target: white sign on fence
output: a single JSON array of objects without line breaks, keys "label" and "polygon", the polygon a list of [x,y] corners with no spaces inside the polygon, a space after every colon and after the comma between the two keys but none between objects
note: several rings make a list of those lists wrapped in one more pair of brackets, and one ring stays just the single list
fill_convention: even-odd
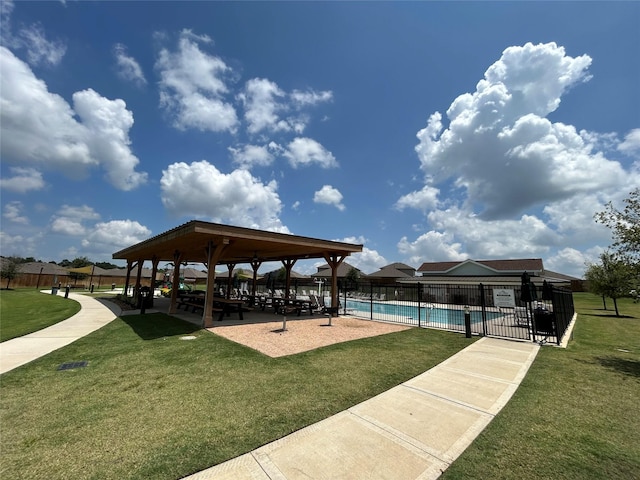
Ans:
[{"label": "white sign on fence", "polygon": [[497,289],[493,288],[494,305],[497,307],[502,307],[515,308],[515,295],[513,289]]}]

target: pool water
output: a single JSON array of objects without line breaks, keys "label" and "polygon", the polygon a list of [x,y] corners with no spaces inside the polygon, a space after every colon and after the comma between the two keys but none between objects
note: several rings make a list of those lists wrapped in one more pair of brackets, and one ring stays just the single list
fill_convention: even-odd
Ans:
[{"label": "pool water", "polygon": [[[439,323],[451,325],[464,325],[464,311],[461,309],[451,309],[437,308],[429,306],[422,306],[418,309],[417,305],[406,305],[391,303],[385,303],[373,302],[373,313],[394,317],[395,316],[416,321],[435,323]],[[359,316],[369,316],[371,312],[371,303],[367,301],[363,301],[348,299],[346,305],[348,309],[355,311]],[[482,311],[471,311],[471,323],[482,323]],[[487,320],[500,316],[501,314],[497,312],[486,312]]]}]

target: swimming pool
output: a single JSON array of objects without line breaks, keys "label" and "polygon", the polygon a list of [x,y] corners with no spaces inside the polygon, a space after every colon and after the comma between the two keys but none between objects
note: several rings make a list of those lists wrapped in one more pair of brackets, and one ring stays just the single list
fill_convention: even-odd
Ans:
[{"label": "swimming pool", "polygon": [[[438,308],[427,304],[419,306],[412,304],[386,303],[364,301],[351,299],[347,299],[346,306],[349,313],[359,316],[370,318],[372,312],[371,307],[373,304],[373,318],[383,320],[400,321],[417,325],[420,320],[420,324],[440,324],[443,326],[464,326],[464,309],[454,309]],[[482,311],[471,310],[471,323],[482,323]],[[487,311],[486,316],[487,320],[495,318],[501,315],[500,313]]]}]

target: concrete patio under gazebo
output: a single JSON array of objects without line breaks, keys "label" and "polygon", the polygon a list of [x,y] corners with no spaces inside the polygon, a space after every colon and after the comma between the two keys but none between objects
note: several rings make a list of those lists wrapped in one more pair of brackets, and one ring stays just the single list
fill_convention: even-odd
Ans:
[{"label": "concrete patio under gazebo", "polygon": [[[208,267],[207,284],[202,321],[204,328],[213,325],[213,315],[215,276],[215,265],[226,265],[231,275],[237,264],[250,264],[253,271],[253,295],[255,295],[257,272],[263,262],[281,261],[286,271],[286,295],[290,288],[291,270],[297,260],[319,258],[324,259],[332,270],[331,307],[337,309],[338,303],[337,270],[347,256],[362,251],[363,245],[339,242],[307,237],[253,229],[194,220],[117,252],[112,255],[113,259],[122,259],[127,261],[127,275],[125,291],[130,282],[130,272],[137,266],[136,293],[139,289],[142,267],[145,261],[152,261],[153,279],[160,261],[172,262],[175,267],[173,274],[173,285],[178,285],[180,277],[180,266],[188,262],[201,263]],[[169,313],[175,313],[177,304],[177,288],[172,289]]]}]

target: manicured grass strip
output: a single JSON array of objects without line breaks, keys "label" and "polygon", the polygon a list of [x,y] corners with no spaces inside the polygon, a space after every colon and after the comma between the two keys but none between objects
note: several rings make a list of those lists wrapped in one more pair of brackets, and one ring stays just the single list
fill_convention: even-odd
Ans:
[{"label": "manicured grass strip", "polygon": [[588,294],[576,294],[574,298],[579,316],[572,341],[566,350],[549,347],[542,348],[528,374],[510,402],[479,437],[445,473],[443,479],[473,478],[478,479],[625,479],[638,478],[640,470],[640,353],[640,305],[625,299],[619,303],[620,311],[627,318],[615,318],[613,310],[603,311],[601,298]]},{"label": "manicured grass strip", "polygon": [[73,300],[48,294],[43,294],[38,290],[30,288],[28,289],[0,290],[0,341],[4,341],[40,330],[73,316],[80,311],[80,304]]},{"label": "manicured grass strip", "polygon": [[[0,471],[2,478],[92,479],[176,479],[240,455],[372,397],[436,365],[473,341],[453,333],[416,329],[340,344],[293,356],[274,359],[163,314],[125,316],[60,350],[2,376],[1,419],[2,429]],[[66,371],[55,370],[61,363],[88,360],[87,367]],[[196,340],[181,340],[188,335],[196,336]]]}]

